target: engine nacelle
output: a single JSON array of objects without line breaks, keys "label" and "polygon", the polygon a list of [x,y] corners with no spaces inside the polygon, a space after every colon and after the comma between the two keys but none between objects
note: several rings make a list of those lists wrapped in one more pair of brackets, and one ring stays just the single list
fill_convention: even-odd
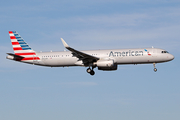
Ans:
[{"label": "engine nacelle", "polygon": [[116,63],[115,65],[113,60],[101,60],[97,61],[96,63],[94,63],[98,68],[98,70],[102,70],[106,71],[117,70],[117,65]]},{"label": "engine nacelle", "polygon": [[98,67],[110,67],[114,66],[114,61],[112,60],[100,60],[95,63],[94,64]]}]

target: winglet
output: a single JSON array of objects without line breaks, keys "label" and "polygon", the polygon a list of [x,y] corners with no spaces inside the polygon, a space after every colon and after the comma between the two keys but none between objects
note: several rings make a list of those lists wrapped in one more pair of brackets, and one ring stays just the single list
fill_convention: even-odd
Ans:
[{"label": "winglet", "polygon": [[69,47],[67,43],[62,39],[64,38],[61,38],[62,44],[63,42],[64,47],[67,47],[65,48]]}]

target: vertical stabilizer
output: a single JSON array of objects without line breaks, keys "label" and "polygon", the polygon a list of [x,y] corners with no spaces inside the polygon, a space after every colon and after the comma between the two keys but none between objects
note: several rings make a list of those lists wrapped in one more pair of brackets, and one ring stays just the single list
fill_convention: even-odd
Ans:
[{"label": "vertical stabilizer", "polygon": [[21,59],[21,61],[29,61],[36,60],[40,60],[40,58],[38,57],[36,57],[36,52],[33,50],[31,48],[24,40],[16,31],[9,31],[9,33],[12,44],[15,55],[21,56],[25,58]]}]

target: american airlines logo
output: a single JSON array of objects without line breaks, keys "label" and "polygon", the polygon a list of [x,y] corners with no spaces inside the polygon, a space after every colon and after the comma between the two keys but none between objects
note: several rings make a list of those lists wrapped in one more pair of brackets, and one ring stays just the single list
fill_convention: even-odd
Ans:
[{"label": "american airlines logo", "polygon": [[121,56],[125,57],[123,56],[143,56],[143,51],[134,51],[128,50],[130,51],[116,52],[111,51],[109,54],[109,57],[114,57]]},{"label": "american airlines logo", "polygon": [[143,49],[148,53],[146,54],[151,55],[151,54],[147,49]]}]

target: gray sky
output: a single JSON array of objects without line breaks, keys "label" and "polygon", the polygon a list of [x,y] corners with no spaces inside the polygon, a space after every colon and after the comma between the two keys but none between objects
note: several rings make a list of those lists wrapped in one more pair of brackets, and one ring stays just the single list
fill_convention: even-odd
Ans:
[{"label": "gray sky", "polygon": [[[47,120],[51,119],[56,120],[62,119],[63,120],[121,120],[119,119],[128,120],[180,120],[180,86],[179,88],[180,80],[180,62],[179,51],[180,43],[180,1],[176,0],[93,0],[89,1],[77,0],[76,1],[70,0],[63,1],[55,0],[51,1],[47,0],[37,0],[25,1],[21,0],[11,1],[13,0],[6,1],[2,0],[0,3],[0,30],[1,34],[0,55],[1,62],[0,63],[0,97],[0,119],[3,120]],[[174,60],[167,63],[157,64],[158,73],[154,73],[153,69],[153,65],[121,65],[117,71],[106,72],[95,70],[97,74],[93,77],[86,73],[86,69],[83,67],[57,68],[50,68],[30,65],[16,62],[5,59],[7,52],[13,52],[8,32],[12,30],[16,30],[35,51],[63,51],[64,48],[60,40],[61,36],[71,46],[79,50],[103,49],[132,48],[156,47],[165,49],[175,56]]]}]

